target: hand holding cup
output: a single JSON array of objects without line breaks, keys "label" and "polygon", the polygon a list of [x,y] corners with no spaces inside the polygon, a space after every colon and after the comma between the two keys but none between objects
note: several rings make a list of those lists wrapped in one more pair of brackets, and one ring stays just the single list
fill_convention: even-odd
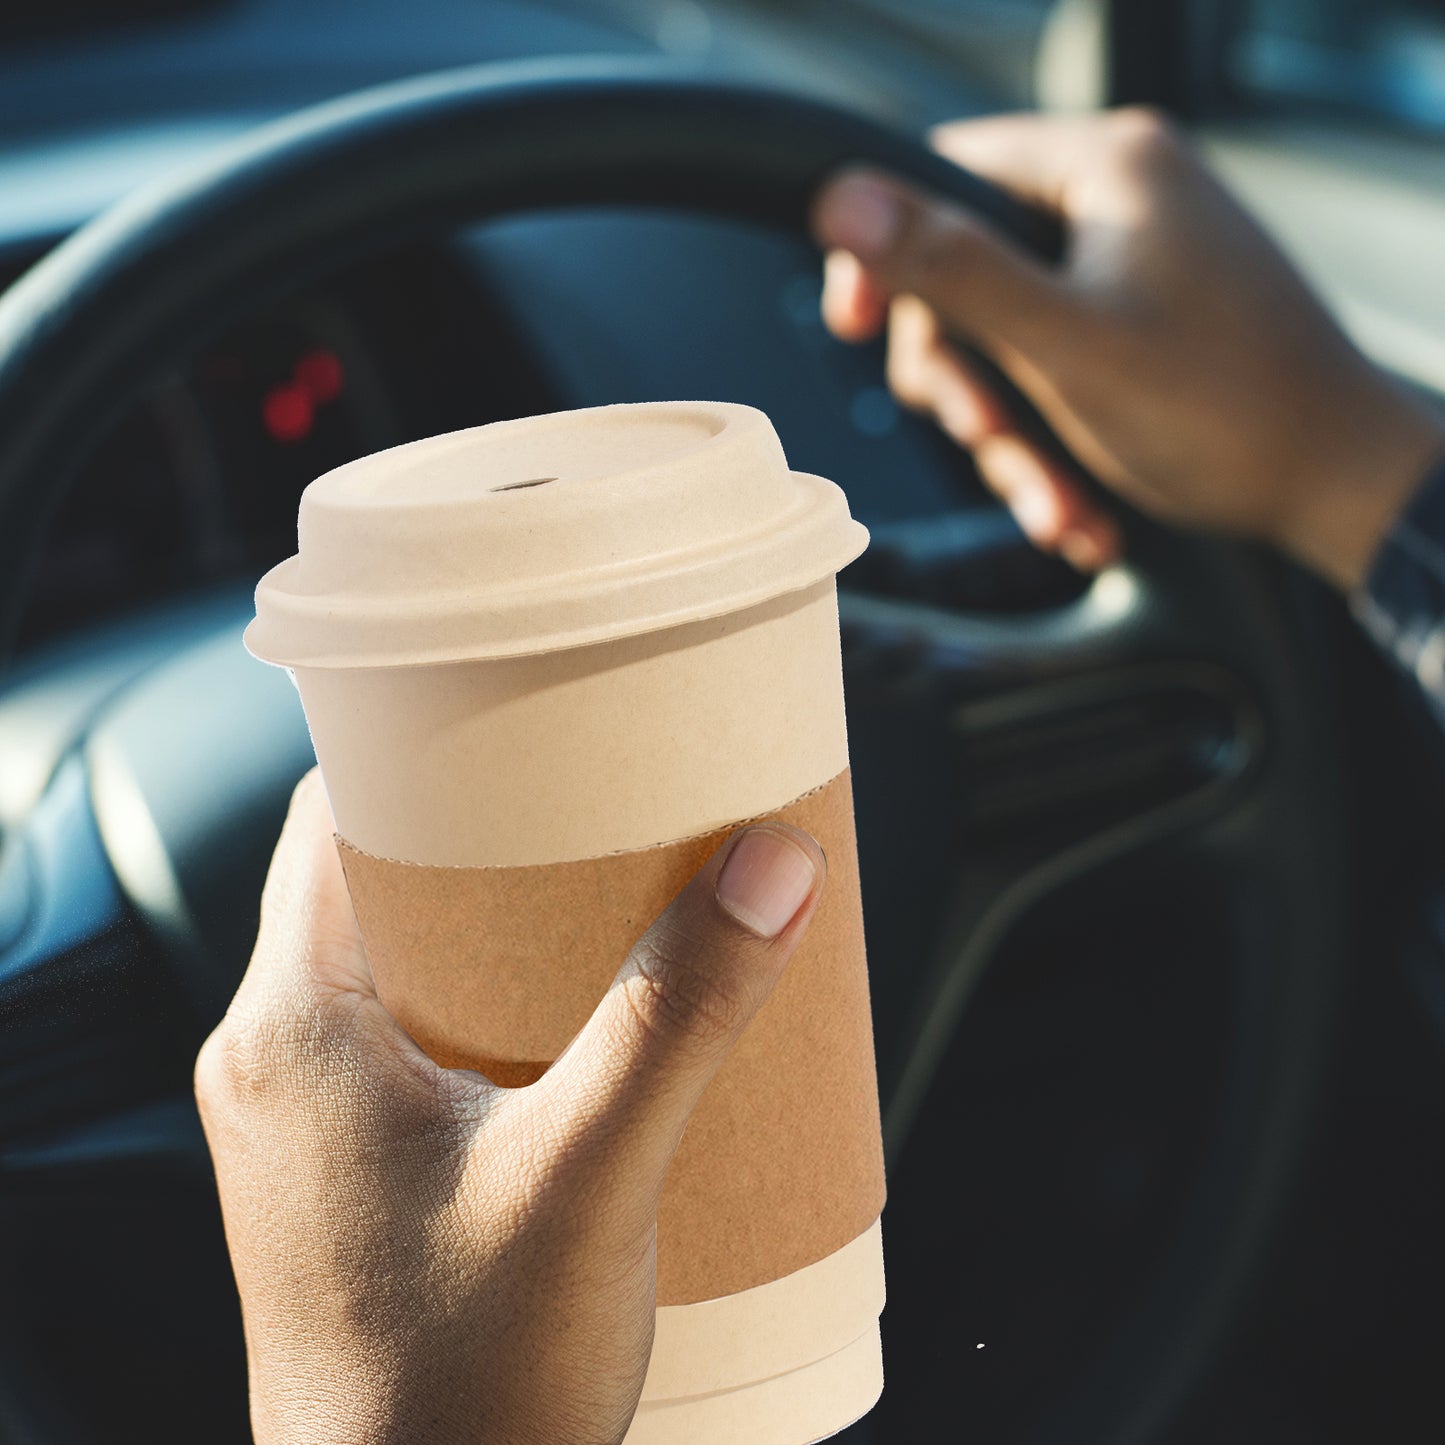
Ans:
[{"label": "hand holding cup", "polygon": [[254,1433],[259,1445],[308,1441],[591,1445],[622,1440],[637,1405],[654,1336],[656,1205],[668,1167],[695,1104],[798,946],[819,901],[827,865],[809,835],[776,822],[733,833],[639,940],[590,1020],[543,1078],[523,1089],[500,1089],[475,1072],[437,1066],[379,1003],[333,839],[332,817],[317,773],[299,786],[267,882],[256,950],[235,1001],[197,1060],[197,1092],[215,1166],[247,1331]]}]

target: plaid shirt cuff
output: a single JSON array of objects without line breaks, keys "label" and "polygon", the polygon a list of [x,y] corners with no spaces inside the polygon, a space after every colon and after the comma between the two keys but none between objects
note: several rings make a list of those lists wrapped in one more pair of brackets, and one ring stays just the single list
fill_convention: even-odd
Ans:
[{"label": "plaid shirt cuff", "polygon": [[1415,679],[1439,717],[1445,722],[1445,460],[1444,456],[1429,471],[1378,552],[1362,590],[1351,600],[1355,615],[1381,648]]}]

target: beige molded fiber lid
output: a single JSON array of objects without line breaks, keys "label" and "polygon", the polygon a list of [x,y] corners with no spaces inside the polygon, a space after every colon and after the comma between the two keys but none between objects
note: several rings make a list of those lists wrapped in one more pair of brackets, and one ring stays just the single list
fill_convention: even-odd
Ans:
[{"label": "beige molded fiber lid", "polygon": [[843,492],[829,480],[790,471],[774,428],[761,411],[735,403],[669,402],[601,407],[500,422],[411,443],[353,461],[311,482],[300,499],[297,553],[262,578],[245,644],[260,659],[290,667],[373,667],[526,655],[617,638],[728,613],[809,586],[856,558],[868,543],[866,529],[851,518]]}]

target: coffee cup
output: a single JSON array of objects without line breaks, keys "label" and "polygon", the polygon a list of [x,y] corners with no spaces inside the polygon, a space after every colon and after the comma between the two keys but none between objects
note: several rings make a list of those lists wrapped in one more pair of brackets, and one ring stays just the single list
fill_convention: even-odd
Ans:
[{"label": "coffee cup", "polygon": [[596,1005],[635,939],[728,834],[745,820],[782,819],[817,836],[829,860],[826,886],[814,920],[783,977],[706,1092],[672,1164],[659,1205],[657,1338],[630,1444],[799,1445],[834,1433],[871,1408],[881,1390],[883,1168],[841,677],[835,575],[868,541],[833,482],[792,471],[764,414],[732,403],[660,403],[605,407],[502,422],[405,445],[349,463],[310,484],[300,502],[297,553],[261,580],[246,644],[257,657],[293,670],[334,814],[346,877],[382,1001],[435,1060],[525,1088],[558,1056]]}]

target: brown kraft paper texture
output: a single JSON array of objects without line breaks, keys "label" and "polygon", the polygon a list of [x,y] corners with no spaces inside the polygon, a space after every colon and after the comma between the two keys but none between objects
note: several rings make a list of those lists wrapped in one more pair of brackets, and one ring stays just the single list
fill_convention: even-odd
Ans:
[{"label": "brown kraft paper texture", "polygon": [[[828,858],[826,886],[814,919],[779,983],[715,1078],[690,1123],[665,1184],[658,1216],[658,1305],[686,1304],[731,1294],[777,1279],[824,1258],[862,1234],[881,1214],[885,1190],[850,776],[848,770],[769,815],[816,836]],[[338,840],[352,898],[383,1002],[428,1053],[444,1066],[477,1068],[500,1084],[526,1084],[560,1054],[597,1005],[634,942],[738,824],[675,842],[554,865],[473,868],[418,865],[377,858]]]}]

